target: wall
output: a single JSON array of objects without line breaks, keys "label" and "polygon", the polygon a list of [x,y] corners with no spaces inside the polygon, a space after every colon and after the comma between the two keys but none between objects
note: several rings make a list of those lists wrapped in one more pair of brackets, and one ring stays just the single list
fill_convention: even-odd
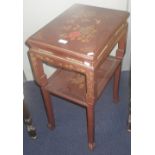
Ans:
[{"label": "wall", "polygon": [[[92,5],[103,7],[116,9],[121,10],[128,10],[129,6],[129,4],[128,0],[80,0],[58,0],[54,1],[50,0],[24,0],[24,13],[23,11],[24,19],[23,23],[24,25],[24,29],[23,27],[24,32],[23,37],[25,43],[26,39],[34,33],[39,29],[48,23],[57,16],[72,5],[72,4],[77,3]],[[24,44],[23,45],[24,54],[23,52],[23,65],[27,80],[32,80],[33,78],[32,73],[27,55],[28,48],[26,47],[24,42]],[[128,37],[127,52],[125,58],[125,60],[124,58],[122,69],[124,70],[128,70],[130,65],[130,36],[129,34]],[[54,71],[54,69],[50,67],[46,66],[44,66],[45,72],[46,72],[48,76],[50,73]],[[130,30],[129,33],[130,34]]]}]

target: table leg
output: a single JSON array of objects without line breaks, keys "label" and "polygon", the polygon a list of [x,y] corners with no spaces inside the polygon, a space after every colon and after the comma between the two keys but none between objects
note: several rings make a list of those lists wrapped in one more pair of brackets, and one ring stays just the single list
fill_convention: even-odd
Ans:
[{"label": "table leg", "polygon": [[93,150],[95,146],[95,120],[94,116],[95,118],[95,113],[94,109],[95,105],[94,106],[95,92],[96,92],[95,89],[95,81],[94,72],[90,71],[89,70],[86,74],[86,89],[87,87],[86,92],[87,90],[86,94],[87,110],[87,128],[88,142],[88,146],[90,150]]},{"label": "table leg", "polygon": [[95,140],[94,135],[95,131],[94,120],[95,122],[94,117],[94,106],[92,105],[88,105],[87,110],[87,127],[88,141],[88,146],[90,150],[93,150],[95,146],[95,145],[94,138]]},{"label": "table leg", "polygon": [[52,129],[55,127],[55,121],[53,111],[51,100],[51,98],[49,92],[47,91],[42,87],[41,86],[41,90],[44,101],[44,103],[46,111],[48,122],[48,126],[51,130]]},{"label": "table leg", "polygon": [[114,81],[113,94],[113,98],[114,102],[118,102],[119,100],[119,85],[121,70],[121,65],[119,65],[114,74]]},{"label": "table leg", "polygon": [[[119,84],[121,72],[121,63],[116,70],[114,74],[114,80],[113,95],[113,100],[116,102],[120,101],[119,100]],[[122,60],[125,53],[126,45],[127,30],[126,32],[122,38],[118,41],[118,48],[116,54],[116,58],[120,59]]]},{"label": "table leg", "polygon": [[29,54],[30,58],[33,71],[33,73],[37,83],[40,85],[42,94],[44,101],[44,103],[46,111],[48,122],[48,127],[51,129],[55,127],[55,123],[53,110],[50,96],[49,92],[46,91],[44,87],[48,83],[46,75],[44,72],[42,61],[36,57],[36,55],[30,50]]}]

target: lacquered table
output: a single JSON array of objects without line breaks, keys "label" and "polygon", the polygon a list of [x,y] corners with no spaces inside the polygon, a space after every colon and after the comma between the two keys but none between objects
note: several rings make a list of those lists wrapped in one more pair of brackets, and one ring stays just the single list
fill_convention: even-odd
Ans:
[{"label": "lacquered table", "polygon": [[[29,38],[26,43],[29,47],[29,56],[35,79],[39,86],[40,86],[45,105],[48,121],[48,127],[52,129],[55,127],[55,123],[53,111],[50,94],[58,96],[73,102],[86,108],[87,116],[88,145],[91,150],[95,147],[95,136],[94,107],[103,90],[112,77],[114,76],[113,97],[114,101],[119,101],[119,84],[121,69],[121,63],[125,52],[127,31],[128,23],[127,25],[128,12],[109,9],[79,4],[75,4],[41,29]],[[48,78],[44,72],[43,63],[46,63],[57,68],[56,72]],[[116,56],[110,56],[111,51],[117,43],[118,44],[118,48],[116,52]]]}]

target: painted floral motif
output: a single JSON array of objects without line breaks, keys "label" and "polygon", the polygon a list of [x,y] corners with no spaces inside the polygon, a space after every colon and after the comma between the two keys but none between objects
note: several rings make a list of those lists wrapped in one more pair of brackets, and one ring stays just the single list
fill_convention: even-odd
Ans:
[{"label": "painted floral motif", "polygon": [[96,17],[96,13],[92,11],[88,11],[86,12],[85,10],[81,10],[81,12],[77,13],[72,15],[70,19],[65,22],[63,27],[62,28],[62,34],[61,32],[60,37],[64,39],[73,41],[76,40],[81,41],[83,43],[87,43],[89,42],[93,39],[97,32],[97,25],[99,25],[102,21],[102,20]]},{"label": "painted floral motif", "polygon": [[70,80],[71,84],[76,85],[80,88],[78,89],[80,89],[84,88],[85,80],[83,75],[79,74],[75,74],[75,76]]},{"label": "painted floral motif", "polygon": [[80,36],[82,34],[78,31],[73,31],[72,33],[71,31],[68,35],[68,38],[70,38],[70,40],[74,40]]},{"label": "painted floral motif", "polygon": [[80,30],[81,35],[78,37],[77,36],[77,40],[84,42],[88,42],[93,38],[96,33],[97,30],[96,30],[94,25],[90,25],[92,26],[81,27]]},{"label": "painted floral motif", "polygon": [[65,39],[74,40],[78,40],[84,43],[89,42],[94,36],[96,32],[95,26],[93,25],[89,25],[91,26],[79,27],[77,29],[77,26],[72,28],[73,31],[66,33],[61,34],[60,37],[64,38]]}]

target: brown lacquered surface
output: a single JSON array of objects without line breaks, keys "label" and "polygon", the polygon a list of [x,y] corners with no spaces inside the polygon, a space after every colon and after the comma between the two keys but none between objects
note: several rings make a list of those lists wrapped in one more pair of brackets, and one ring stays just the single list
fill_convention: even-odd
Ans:
[{"label": "brown lacquered surface", "polygon": [[[43,48],[47,48],[47,47],[53,50],[57,50],[57,53],[63,51],[63,53],[68,52],[72,55],[77,55],[83,57],[88,57],[88,59],[93,59],[97,57],[102,51],[113,34],[118,33],[119,29],[121,29],[121,25],[125,23],[128,16],[128,13],[123,11],[119,11],[108,9],[91,6],[76,4],[70,8],[66,11],[60,15],[47,25],[36,33],[30,38],[29,39],[27,43],[31,46],[39,46]],[[67,43],[59,43],[60,39],[67,41]]]},{"label": "brown lacquered surface", "polygon": [[[85,106],[87,106],[86,101],[86,89],[85,76],[79,73],[74,72],[61,69],[59,69],[49,78],[47,86],[45,88],[50,92],[56,95],[63,97],[67,99]],[[112,76],[115,70],[118,66],[120,63],[120,61],[121,60],[110,57],[98,68],[96,75],[95,83],[96,81],[96,87],[97,95],[95,100],[99,97],[102,91]]]},{"label": "brown lacquered surface", "polygon": [[[43,97],[48,120],[48,127],[53,128],[55,127],[55,122],[50,93],[74,102],[75,104],[79,104],[86,107],[87,117],[87,123],[88,145],[89,149],[93,150],[95,143],[95,113],[94,108],[97,100],[113,75],[114,79],[113,90],[113,97],[114,101],[119,101],[119,85],[121,69],[121,63],[125,53],[127,32],[128,23],[127,25],[128,12],[119,11],[96,7],[76,4],[63,13],[28,39],[27,43],[30,49],[29,52],[30,59],[35,79],[41,88],[42,95]],[[45,73],[43,66],[44,62],[57,68],[57,71],[48,79]],[[111,51],[116,44],[118,44],[118,48],[114,57],[110,57],[109,55]]]}]

